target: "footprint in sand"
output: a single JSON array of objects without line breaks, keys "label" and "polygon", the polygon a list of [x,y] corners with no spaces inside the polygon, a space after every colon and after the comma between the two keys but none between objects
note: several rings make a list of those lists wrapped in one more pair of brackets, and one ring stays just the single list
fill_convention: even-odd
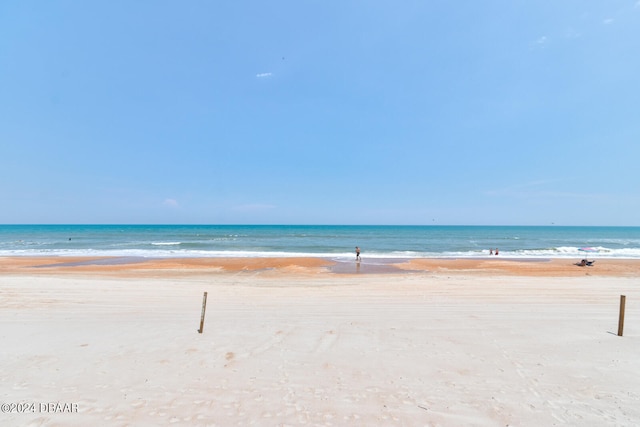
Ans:
[{"label": "footprint in sand", "polygon": [[316,349],[316,352],[323,352],[327,351],[334,345],[338,338],[338,334],[335,331],[331,330],[325,333],[320,340]]},{"label": "footprint in sand", "polygon": [[[269,338],[264,341],[258,346],[251,351],[248,355],[253,356],[258,355],[265,352],[270,350],[275,347],[279,346],[283,341],[290,333],[290,331],[286,332],[279,330],[273,336]],[[246,355],[240,355],[244,357]]]}]

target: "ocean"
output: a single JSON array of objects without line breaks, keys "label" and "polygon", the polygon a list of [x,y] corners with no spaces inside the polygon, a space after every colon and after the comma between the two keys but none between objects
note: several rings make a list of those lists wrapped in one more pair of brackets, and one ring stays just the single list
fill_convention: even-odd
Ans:
[{"label": "ocean", "polygon": [[363,258],[468,258],[489,256],[489,250],[499,248],[500,257],[508,258],[595,258],[640,259],[640,227],[505,226],[346,226],[324,225],[0,225],[0,256],[75,256],[158,257],[285,257],[306,256],[345,259],[355,257],[355,246],[361,247]]}]

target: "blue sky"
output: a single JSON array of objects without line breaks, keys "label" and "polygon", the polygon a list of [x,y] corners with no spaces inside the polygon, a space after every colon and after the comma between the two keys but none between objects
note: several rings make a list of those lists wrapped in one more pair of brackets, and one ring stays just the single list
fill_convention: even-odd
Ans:
[{"label": "blue sky", "polygon": [[0,223],[427,224],[640,225],[640,0],[506,1],[271,1],[8,1],[0,4]]}]

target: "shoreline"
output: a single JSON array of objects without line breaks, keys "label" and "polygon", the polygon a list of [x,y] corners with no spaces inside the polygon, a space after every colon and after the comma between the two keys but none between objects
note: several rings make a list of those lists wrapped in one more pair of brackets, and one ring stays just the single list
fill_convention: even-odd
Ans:
[{"label": "shoreline", "polygon": [[58,275],[77,274],[135,276],[164,273],[181,274],[217,274],[247,272],[267,275],[324,274],[338,275],[351,274],[437,274],[470,275],[543,276],[571,277],[584,275],[617,277],[640,276],[640,260],[630,259],[596,259],[593,266],[578,266],[576,259],[556,258],[411,258],[371,258],[360,261],[312,257],[262,257],[160,258],[128,257],[85,257],[17,256],[13,257],[0,257],[0,275],[9,274]]}]

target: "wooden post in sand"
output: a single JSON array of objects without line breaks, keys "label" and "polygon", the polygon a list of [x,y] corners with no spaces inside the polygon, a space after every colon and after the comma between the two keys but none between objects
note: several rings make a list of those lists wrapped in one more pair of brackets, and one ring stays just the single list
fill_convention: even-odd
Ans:
[{"label": "wooden post in sand", "polygon": [[625,304],[626,296],[621,294],[620,299],[619,319],[618,328],[618,336],[623,336],[624,320]]},{"label": "wooden post in sand", "polygon": [[200,324],[200,327],[198,331],[200,333],[204,332],[203,331],[204,321],[206,308],[207,292],[204,292],[203,298],[202,309]]}]

